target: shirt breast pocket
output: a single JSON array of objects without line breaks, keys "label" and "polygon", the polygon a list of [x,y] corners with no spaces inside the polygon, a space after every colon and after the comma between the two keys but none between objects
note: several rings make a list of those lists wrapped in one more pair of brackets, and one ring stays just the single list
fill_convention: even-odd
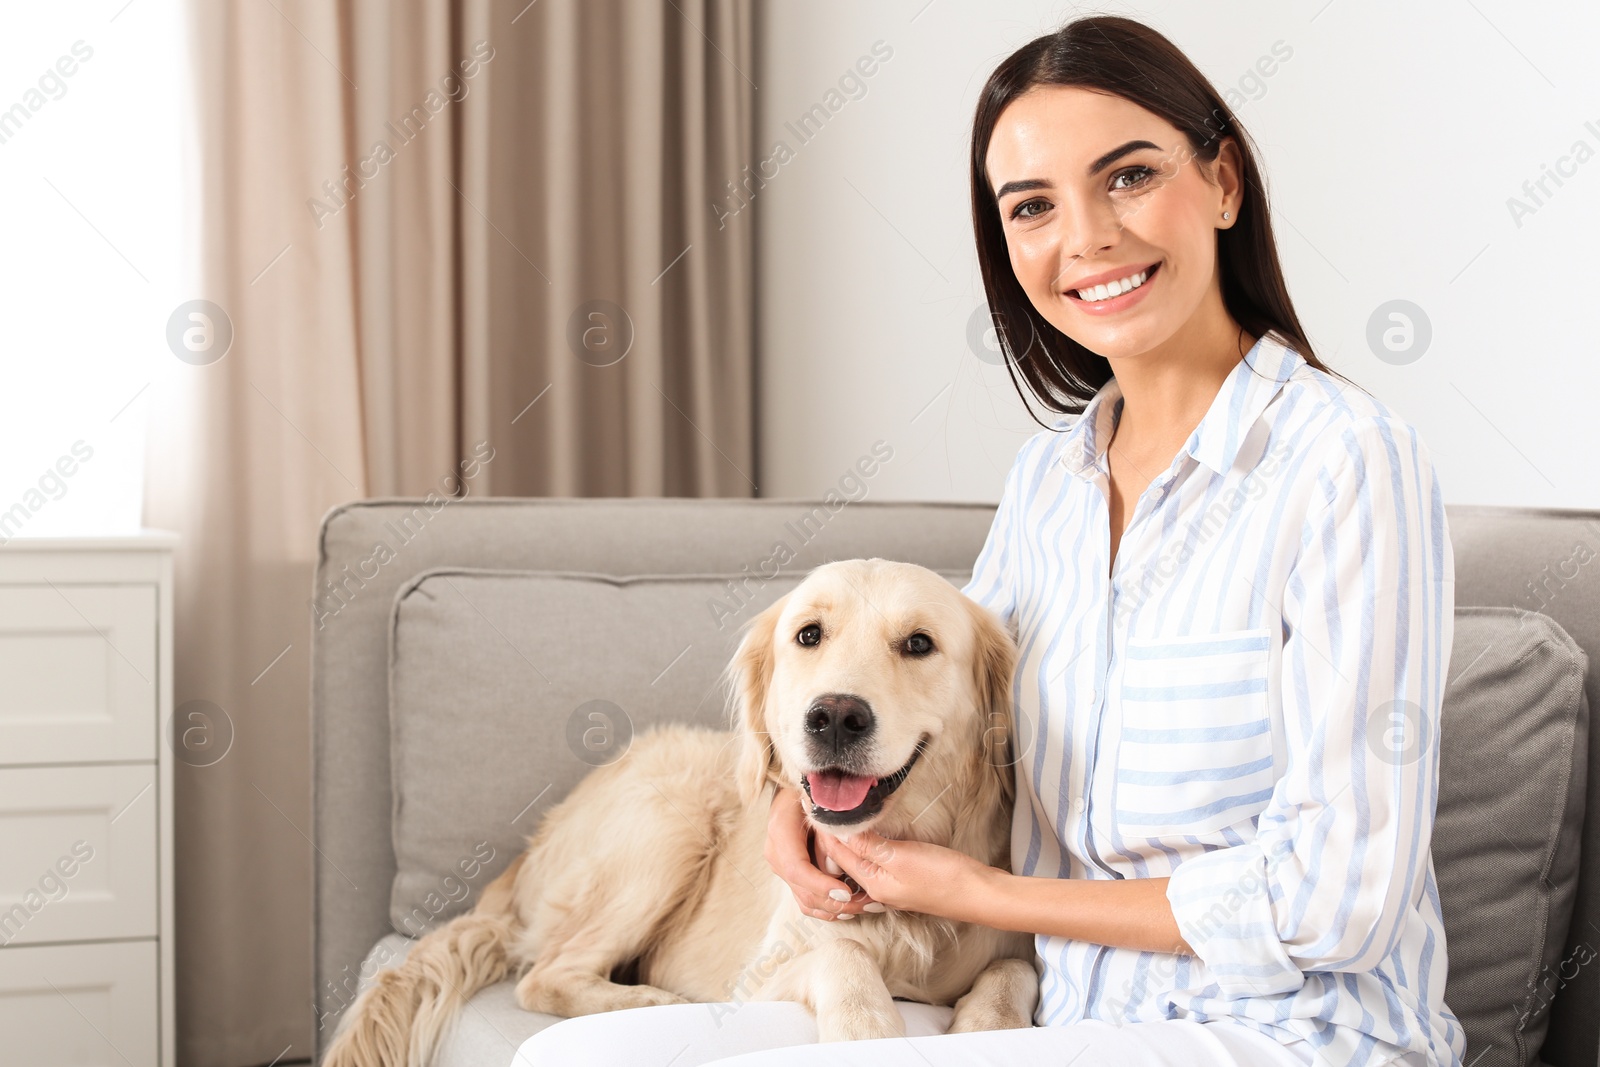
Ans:
[{"label": "shirt breast pocket", "polygon": [[1268,688],[1271,653],[1271,630],[1259,628],[1189,636],[1126,640],[1121,697],[1122,726],[1117,769],[1117,824],[1124,837],[1202,836],[1247,820],[1263,809],[1276,781]]}]

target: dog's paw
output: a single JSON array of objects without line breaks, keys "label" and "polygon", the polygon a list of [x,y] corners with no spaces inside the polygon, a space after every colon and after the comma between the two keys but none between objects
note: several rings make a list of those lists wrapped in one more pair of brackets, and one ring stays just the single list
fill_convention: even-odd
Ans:
[{"label": "dog's paw", "polygon": [[515,987],[515,997],[520,1009],[530,1012],[547,1012],[550,1005],[546,1003],[547,999],[546,993],[547,987],[542,984],[535,972],[530,970],[522,975]]},{"label": "dog's paw", "polygon": [[994,1030],[1028,1028],[1032,1025],[1031,1017],[1018,1011],[1012,1005],[989,1004],[963,1012],[953,1017],[951,1024],[946,1032],[951,1034]]},{"label": "dog's paw", "polygon": [[887,1010],[862,1004],[836,1009],[818,1017],[819,1042],[863,1040],[905,1036],[905,1021],[891,1003]]},{"label": "dog's paw", "polygon": [[623,1001],[622,1007],[641,1007],[692,1003],[687,998],[656,987],[640,985],[620,987],[626,991],[618,998]]},{"label": "dog's paw", "polygon": [[516,988],[516,999],[522,1010],[566,1017],[573,1017],[638,1007],[690,1003],[684,997],[654,986],[617,984],[596,975],[570,972],[542,973],[531,971],[522,977]]},{"label": "dog's paw", "polygon": [[971,990],[956,1002],[948,1033],[958,1033],[1030,1027],[1037,998],[1037,978],[1030,961],[1011,959],[993,963],[978,979]]}]

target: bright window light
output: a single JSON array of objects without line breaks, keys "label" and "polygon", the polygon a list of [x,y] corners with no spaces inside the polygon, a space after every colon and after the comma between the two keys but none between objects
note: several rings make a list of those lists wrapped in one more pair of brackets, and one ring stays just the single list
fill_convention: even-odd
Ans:
[{"label": "bright window light", "polygon": [[0,508],[0,542],[22,536],[120,534],[140,527],[146,399],[178,361],[166,341],[167,321],[176,306],[194,297],[193,126],[186,22],[181,0],[111,0],[105,3],[16,3],[0,6],[0,195],[8,206],[0,248]]}]

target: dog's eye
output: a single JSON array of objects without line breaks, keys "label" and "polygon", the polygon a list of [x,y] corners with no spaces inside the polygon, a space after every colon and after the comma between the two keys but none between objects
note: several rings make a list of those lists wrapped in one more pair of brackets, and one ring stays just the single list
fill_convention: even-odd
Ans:
[{"label": "dog's eye", "polygon": [[820,643],[822,632],[820,625],[813,623],[802,628],[797,634],[796,641],[803,646],[814,646]]},{"label": "dog's eye", "polygon": [[924,656],[932,652],[934,648],[933,641],[928,635],[921,633],[915,633],[908,638],[905,645],[906,651],[913,656]]}]

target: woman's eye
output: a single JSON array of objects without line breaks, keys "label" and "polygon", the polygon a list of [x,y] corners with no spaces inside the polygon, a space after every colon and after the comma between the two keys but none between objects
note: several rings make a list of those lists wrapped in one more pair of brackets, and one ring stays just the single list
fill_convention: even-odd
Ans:
[{"label": "woman's eye", "polygon": [[[1048,208],[1048,203],[1041,198],[1036,198],[1022,202],[1015,206],[1009,217],[1014,220],[1021,218],[1035,218],[1042,214],[1044,208]],[[1031,207],[1040,207],[1040,212],[1030,212],[1026,210]]]},{"label": "woman's eye", "polygon": [[[1114,189],[1125,189],[1134,188],[1147,182],[1151,177],[1157,173],[1154,169],[1146,166],[1137,166],[1121,171],[1112,178]],[[1117,186],[1116,182],[1123,177],[1133,177],[1139,179],[1130,185]]]},{"label": "woman's eye", "polygon": [[801,629],[798,633],[796,639],[801,646],[814,646],[820,643],[822,635],[821,627],[817,624],[809,624]]},{"label": "woman's eye", "polygon": [[906,651],[913,656],[923,656],[932,652],[934,647],[932,639],[928,635],[921,633],[917,633],[910,636],[906,642]]}]

